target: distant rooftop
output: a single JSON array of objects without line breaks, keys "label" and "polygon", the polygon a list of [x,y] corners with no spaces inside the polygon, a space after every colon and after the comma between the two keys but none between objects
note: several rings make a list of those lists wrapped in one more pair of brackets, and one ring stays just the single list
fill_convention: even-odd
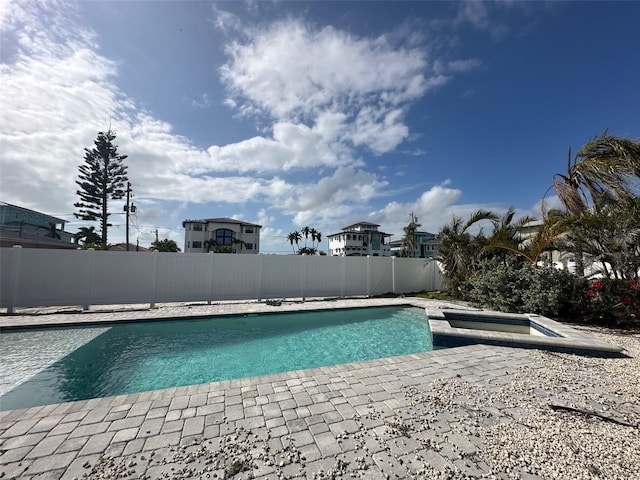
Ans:
[{"label": "distant rooftop", "polygon": [[183,226],[188,223],[228,223],[242,225],[246,226],[250,226],[263,227],[260,225],[256,224],[235,219],[222,217],[220,218],[198,219],[187,219],[182,222]]}]

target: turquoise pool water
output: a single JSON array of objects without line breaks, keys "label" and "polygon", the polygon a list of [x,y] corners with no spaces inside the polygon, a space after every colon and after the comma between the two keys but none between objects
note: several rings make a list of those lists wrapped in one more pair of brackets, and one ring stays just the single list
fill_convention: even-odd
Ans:
[{"label": "turquoise pool water", "polygon": [[[310,312],[138,322],[96,327],[93,333],[90,327],[52,330],[47,344],[58,342],[68,351],[70,338],[82,337],[81,345],[64,355],[0,397],[0,409],[4,410],[196,384],[380,358],[432,350],[428,321],[423,309],[412,307],[374,307]],[[18,351],[5,356],[12,359],[10,368],[19,371],[21,363],[27,362],[43,348],[33,341],[29,349],[29,338],[35,331],[3,332],[3,345],[22,345]]]}]

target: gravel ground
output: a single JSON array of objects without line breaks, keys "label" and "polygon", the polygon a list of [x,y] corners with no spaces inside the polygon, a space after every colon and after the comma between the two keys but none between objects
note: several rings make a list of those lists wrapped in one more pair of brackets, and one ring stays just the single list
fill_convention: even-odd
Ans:
[{"label": "gravel ground", "polygon": [[[640,479],[640,335],[593,329],[587,329],[593,334],[611,343],[623,347],[628,358],[604,359],[532,350],[531,354],[538,362],[538,368],[524,367],[497,393],[491,389],[461,381],[443,382],[427,400],[444,399],[442,409],[466,410],[468,414],[462,422],[464,434],[481,438],[483,442],[477,453],[478,459],[487,465],[489,471],[477,476],[481,478],[607,479]],[[427,478],[467,478],[461,471],[449,470],[442,472],[431,471]]]},{"label": "gravel ground", "polygon": [[332,479],[336,478],[515,479],[614,479],[627,480],[640,479],[640,335],[593,329],[588,331],[624,348],[628,358],[603,359],[531,350],[532,364],[521,366],[515,374],[472,382],[459,378],[435,380],[425,388],[405,387],[398,394],[398,408],[384,410],[371,405],[366,414],[353,416],[353,428],[337,435],[338,441],[353,448],[332,458],[317,459],[307,458],[303,449],[297,447],[294,434],[285,446],[266,429],[251,431],[240,429],[221,431],[219,438],[198,440],[192,445],[169,448],[147,455],[111,458],[105,455],[91,465],[87,464],[83,477],[107,479],[123,478],[166,479],[206,478]]}]

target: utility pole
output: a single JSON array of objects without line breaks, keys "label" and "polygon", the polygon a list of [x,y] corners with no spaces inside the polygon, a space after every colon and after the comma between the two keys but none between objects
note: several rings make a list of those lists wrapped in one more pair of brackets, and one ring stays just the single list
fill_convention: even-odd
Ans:
[{"label": "utility pole", "polygon": [[129,223],[130,201],[130,192],[131,186],[130,182],[127,182],[126,201],[125,211],[126,217],[126,251],[129,251]]},{"label": "utility pole", "polygon": [[129,242],[129,219],[131,213],[136,214],[136,207],[133,203],[129,203],[132,196],[131,191],[131,183],[127,181],[126,200],[126,204],[124,207],[126,218],[126,251],[130,251]]}]

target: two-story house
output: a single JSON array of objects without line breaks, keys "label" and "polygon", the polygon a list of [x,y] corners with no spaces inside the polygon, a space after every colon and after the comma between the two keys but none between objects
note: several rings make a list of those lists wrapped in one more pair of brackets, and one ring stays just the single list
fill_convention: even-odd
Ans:
[{"label": "two-story house", "polygon": [[430,258],[437,255],[441,241],[436,234],[424,231],[415,231],[415,249],[413,252],[407,251],[407,245],[404,244],[404,240],[395,240],[390,243],[391,256],[404,256],[418,258]]},{"label": "two-story house", "polygon": [[185,240],[184,249],[185,253],[197,252],[204,253],[208,252],[227,253],[259,254],[261,225],[228,218],[213,218],[200,220],[185,220],[182,224],[185,229]]},{"label": "two-story house", "polygon": [[0,201],[0,247],[11,247],[15,245],[20,245],[25,248],[61,248],[74,249],[78,247],[73,242],[73,234],[64,230],[66,221],[50,215]]},{"label": "two-story house", "polygon": [[342,228],[341,232],[327,236],[329,243],[329,255],[338,256],[390,256],[390,248],[388,240],[391,235],[378,230],[379,225],[365,222],[361,222]]}]

